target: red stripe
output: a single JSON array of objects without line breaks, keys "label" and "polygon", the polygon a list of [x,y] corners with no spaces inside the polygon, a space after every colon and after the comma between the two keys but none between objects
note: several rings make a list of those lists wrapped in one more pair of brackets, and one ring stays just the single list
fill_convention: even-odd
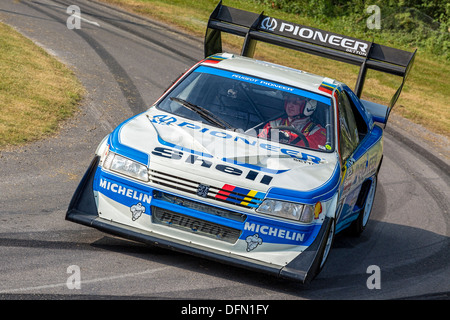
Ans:
[{"label": "red stripe", "polygon": [[222,188],[222,190],[230,191],[230,192],[234,190],[236,187],[231,185],[225,184]]},{"label": "red stripe", "polygon": [[[229,194],[235,189],[235,186],[230,185],[226,184],[225,184],[215,197],[216,198],[223,200],[225,200],[227,199]],[[222,196],[223,195],[225,196]]]},{"label": "red stripe", "polygon": [[206,63],[217,64],[218,63],[223,60],[214,60],[208,59],[203,61]]},{"label": "red stripe", "polygon": [[320,85],[318,89],[321,91],[325,92],[329,94],[332,94],[332,91],[325,87],[321,86]]}]

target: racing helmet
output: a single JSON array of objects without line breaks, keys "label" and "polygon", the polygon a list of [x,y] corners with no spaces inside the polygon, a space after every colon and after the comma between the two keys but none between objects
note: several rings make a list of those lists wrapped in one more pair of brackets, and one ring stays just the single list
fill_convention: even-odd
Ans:
[{"label": "racing helmet", "polygon": [[317,102],[316,100],[308,99],[304,97],[297,95],[290,94],[285,97],[285,102],[284,107],[286,111],[287,114],[288,112],[287,108],[289,104],[293,103],[298,105],[299,109],[298,114],[292,116],[301,118],[310,117],[313,115],[317,107]]}]

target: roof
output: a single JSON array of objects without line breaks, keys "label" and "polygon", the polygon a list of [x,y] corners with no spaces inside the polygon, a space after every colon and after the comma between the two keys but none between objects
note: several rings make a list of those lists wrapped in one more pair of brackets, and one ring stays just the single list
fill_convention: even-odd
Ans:
[{"label": "roof", "polygon": [[274,81],[321,94],[330,94],[318,88],[324,83],[326,83],[335,86],[340,83],[336,80],[317,75],[300,70],[268,62],[229,53],[221,53],[209,57],[204,60],[203,63],[209,65],[213,64],[217,67],[222,69],[254,76]]}]

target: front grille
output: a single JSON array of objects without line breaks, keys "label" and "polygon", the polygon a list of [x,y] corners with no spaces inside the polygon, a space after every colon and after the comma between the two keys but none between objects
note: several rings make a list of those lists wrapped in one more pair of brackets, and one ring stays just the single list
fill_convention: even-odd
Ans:
[{"label": "front grille", "polygon": [[235,243],[241,234],[240,230],[221,225],[200,219],[178,213],[168,210],[152,206],[151,208],[152,212],[152,223],[158,224],[189,232],[199,235],[231,243]]},{"label": "front grille", "polygon": [[225,184],[221,187],[215,186],[207,186],[195,181],[171,175],[161,172],[153,170],[149,170],[149,176],[151,182],[162,187],[185,192],[193,195],[197,195],[220,202],[236,205],[238,207],[250,209],[249,208],[257,208],[264,198],[264,193],[248,189],[238,187],[227,184]]},{"label": "front grille", "polygon": [[245,222],[247,215],[240,213],[215,207],[210,205],[190,200],[173,195],[168,193],[154,190],[153,195],[153,199],[160,200],[173,204],[187,208],[195,210],[208,214],[225,218],[235,221],[240,222]]}]

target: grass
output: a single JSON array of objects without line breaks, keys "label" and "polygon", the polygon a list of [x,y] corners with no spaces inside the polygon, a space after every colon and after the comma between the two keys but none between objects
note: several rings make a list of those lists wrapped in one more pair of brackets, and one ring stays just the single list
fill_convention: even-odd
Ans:
[{"label": "grass", "polygon": [[83,94],[83,88],[74,75],[72,71],[31,41],[7,25],[0,23],[0,150],[12,146],[20,145],[27,142],[34,141],[53,134],[57,131],[62,120],[71,117],[78,108],[78,104]]},{"label": "grass", "polygon": [[[450,62],[441,57],[437,57],[419,48],[414,66],[393,112],[427,128],[431,131],[449,137],[450,135],[450,96],[448,86],[450,82]],[[218,0],[101,0],[101,1],[119,6],[126,10],[171,24],[187,32],[200,37],[204,36],[206,24],[210,14],[217,4]],[[358,71],[357,67],[289,50],[274,47],[264,44],[257,44],[257,58],[289,66],[336,79],[354,87]],[[344,28],[342,23],[323,19],[290,14],[247,0],[225,0],[224,5],[258,13],[264,11],[265,14],[301,24],[369,40],[373,37],[375,42],[405,50],[412,51],[416,48],[408,47],[397,42],[394,36],[387,37],[372,31],[362,34],[353,34],[351,23],[365,23],[365,20],[352,22],[347,20]],[[362,97],[380,103],[388,103],[400,83],[400,78],[369,70]],[[227,51],[234,51],[238,53],[243,40],[234,36],[228,36],[224,38]]]}]

